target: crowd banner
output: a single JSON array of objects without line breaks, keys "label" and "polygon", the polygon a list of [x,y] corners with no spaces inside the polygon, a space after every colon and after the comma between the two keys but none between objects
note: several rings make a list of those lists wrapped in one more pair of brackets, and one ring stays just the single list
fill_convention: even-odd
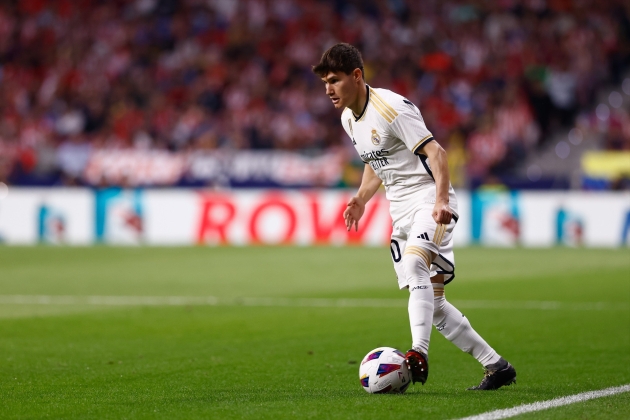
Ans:
[{"label": "crowd banner", "polygon": [[139,150],[98,150],[92,154],[83,173],[83,179],[90,185],[96,186],[113,185],[123,185],[131,187],[190,185],[201,185],[228,188],[232,187],[247,188],[333,187],[339,185],[342,179],[345,157],[343,152],[330,151],[310,156],[294,152],[272,151],[222,151],[172,152],[160,150],[149,151]]},{"label": "crowd banner", "polygon": [[174,185],[179,182],[186,167],[186,159],[183,154],[173,153],[162,150],[154,150],[150,151],[142,150],[133,151],[125,150],[98,150],[92,154],[84,170],[83,177],[88,183],[95,186],[106,185],[125,185],[129,186],[150,185]]},{"label": "crowd banner", "polygon": [[[326,189],[242,189],[220,190],[198,189],[125,189],[117,188],[95,189],[42,189],[10,188],[7,196],[0,200],[0,242],[7,244],[35,244],[39,243],[81,245],[98,243],[116,245],[198,245],[207,246],[230,245],[352,245],[385,246],[390,244],[391,224],[387,201],[383,193],[378,193],[369,203],[358,230],[347,231],[341,214],[355,190]],[[575,246],[612,247],[627,246],[630,241],[630,192],[546,192],[458,191],[459,218],[455,232],[455,245],[548,247],[553,246]]]},{"label": "crowd banner", "polygon": [[216,152],[197,152],[189,156],[187,166],[186,179],[212,185],[236,187],[334,187],[341,182],[345,158],[343,153],[331,151],[311,156],[290,152],[274,151],[238,151],[240,152],[218,151]]}]

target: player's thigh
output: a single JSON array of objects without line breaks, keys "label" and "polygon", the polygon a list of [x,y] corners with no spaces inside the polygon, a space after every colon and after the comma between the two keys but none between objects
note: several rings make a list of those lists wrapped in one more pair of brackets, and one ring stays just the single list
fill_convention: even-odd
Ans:
[{"label": "player's thigh", "polygon": [[391,256],[398,282],[399,288],[403,289],[409,286],[408,285],[402,260],[406,245],[406,237],[402,236],[398,236],[392,235],[390,243],[390,248]]}]

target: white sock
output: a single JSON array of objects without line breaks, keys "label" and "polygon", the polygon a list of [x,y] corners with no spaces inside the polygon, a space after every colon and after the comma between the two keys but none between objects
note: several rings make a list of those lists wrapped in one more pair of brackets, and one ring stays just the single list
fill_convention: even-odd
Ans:
[{"label": "white sock", "polygon": [[430,273],[425,254],[430,255],[425,250],[418,251],[419,247],[407,247],[403,260],[405,271],[408,281],[410,295],[408,309],[412,339],[412,349],[428,354],[433,314],[433,301],[432,290],[430,280]]},{"label": "white sock", "polygon": [[494,349],[488,345],[486,341],[474,330],[466,317],[456,308],[445,299],[443,292],[444,285],[433,283],[434,295],[434,302],[433,323],[438,331],[446,338],[463,351],[470,354],[484,366],[490,365],[499,361],[500,357]]}]

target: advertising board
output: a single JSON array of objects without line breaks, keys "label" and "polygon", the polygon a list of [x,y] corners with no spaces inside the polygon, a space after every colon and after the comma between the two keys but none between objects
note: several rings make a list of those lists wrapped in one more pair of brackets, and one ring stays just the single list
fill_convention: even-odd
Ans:
[{"label": "advertising board", "polygon": [[[97,243],[123,245],[350,245],[388,246],[392,227],[387,200],[380,192],[369,203],[358,230],[347,231],[341,214],[354,191],[329,189],[314,190],[282,189],[216,190],[174,189],[110,189],[10,189],[8,196],[0,200],[0,241],[7,244],[34,244],[38,243],[80,245]],[[626,246],[630,243],[630,193],[596,192],[474,192],[458,191],[459,219],[455,232],[455,245],[510,246],[544,247],[551,246],[577,246],[613,247]]]},{"label": "advertising board", "polygon": [[94,242],[94,197],[91,191],[86,189],[43,189],[10,189],[9,193],[6,198],[0,200],[0,243],[25,245],[39,243],[77,245],[86,245]]}]

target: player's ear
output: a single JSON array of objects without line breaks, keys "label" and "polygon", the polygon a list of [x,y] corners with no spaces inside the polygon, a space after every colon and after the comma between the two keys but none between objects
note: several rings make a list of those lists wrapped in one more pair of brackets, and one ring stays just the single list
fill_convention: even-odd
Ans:
[{"label": "player's ear", "polygon": [[363,77],[362,70],[358,68],[354,69],[352,74],[355,81],[357,84]]}]

